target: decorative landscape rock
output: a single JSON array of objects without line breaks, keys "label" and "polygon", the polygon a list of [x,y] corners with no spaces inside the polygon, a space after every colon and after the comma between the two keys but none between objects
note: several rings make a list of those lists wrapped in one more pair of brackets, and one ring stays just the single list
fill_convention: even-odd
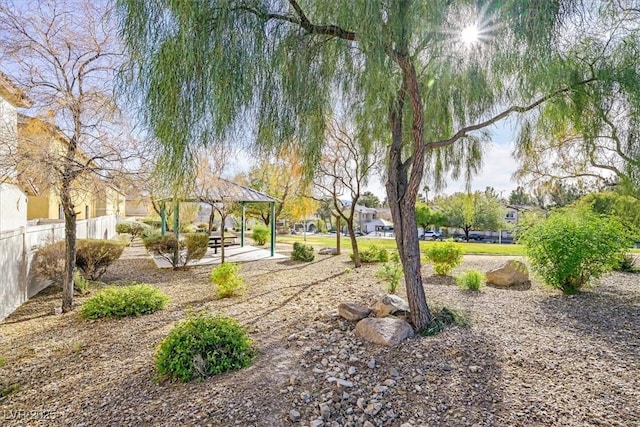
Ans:
[{"label": "decorative landscape rock", "polygon": [[368,317],[371,312],[369,308],[360,304],[354,303],[341,303],[338,307],[338,314],[342,317],[348,320],[353,321],[358,321],[367,317]]},{"label": "decorative landscape rock", "polygon": [[318,252],[318,254],[325,255],[337,255],[337,248],[334,248],[327,247],[320,249]]},{"label": "decorative landscape rock", "polygon": [[401,298],[395,295],[391,294],[387,294],[375,302],[371,310],[376,317],[385,317],[391,314],[399,312],[409,312],[409,306],[407,302]]},{"label": "decorative landscape rock", "polygon": [[362,320],[357,323],[355,330],[356,335],[370,342],[387,346],[395,346],[406,339],[414,336],[413,328],[404,320],[392,317],[387,317],[383,318],[367,318]]},{"label": "decorative landscape rock", "polygon": [[514,260],[510,260],[500,267],[489,271],[486,274],[487,283],[498,286],[509,287],[529,283],[529,274],[526,265],[520,261]]}]

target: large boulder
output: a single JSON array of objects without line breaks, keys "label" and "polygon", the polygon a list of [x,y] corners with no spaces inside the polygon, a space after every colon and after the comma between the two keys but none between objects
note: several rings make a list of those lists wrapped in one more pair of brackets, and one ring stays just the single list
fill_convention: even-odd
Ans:
[{"label": "large boulder", "polygon": [[413,328],[405,321],[401,319],[392,317],[385,317],[383,318],[367,318],[358,322],[355,329],[355,333],[363,339],[378,344],[388,346],[395,346],[404,340],[414,336]]},{"label": "large boulder", "polygon": [[360,304],[354,303],[341,303],[338,307],[338,314],[342,317],[348,320],[353,321],[358,321],[367,317],[372,312],[369,308]]},{"label": "large boulder", "polygon": [[505,287],[515,286],[529,283],[529,275],[527,267],[523,262],[515,260],[510,260],[498,268],[491,270],[486,273],[486,279],[488,284]]},{"label": "large boulder", "polygon": [[391,294],[387,294],[380,298],[376,301],[371,309],[373,313],[376,317],[385,317],[391,314],[399,312],[409,312],[409,306],[407,302],[401,298],[395,295]]}]

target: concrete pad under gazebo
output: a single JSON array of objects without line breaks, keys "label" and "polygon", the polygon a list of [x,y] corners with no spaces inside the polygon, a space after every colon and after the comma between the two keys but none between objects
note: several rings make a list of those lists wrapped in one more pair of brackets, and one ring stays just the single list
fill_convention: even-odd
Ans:
[{"label": "concrete pad under gazebo", "polygon": [[[245,207],[247,203],[269,203],[270,207],[270,256],[275,258],[275,203],[281,201],[265,193],[219,178],[211,178],[208,185],[209,189],[206,193],[206,196],[195,196],[170,198],[160,200],[161,214],[161,226],[163,236],[167,232],[166,213],[166,203],[171,202],[175,204],[173,229],[175,234],[178,235],[179,229],[179,203],[182,202],[215,204],[213,203],[239,203],[241,207],[241,216],[240,247],[245,248]],[[225,249],[225,261],[229,253],[230,248]]]},{"label": "concrete pad under gazebo", "polygon": [[[242,246],[230,247],[225,250],[225,262],[245,262],[262,260],[287,259],[290,257],[276,253],[272,253],[268,250],[248,245]],[[189,263],[189,266],[214,265],[219,265],[221,262],[221,253],[215,253],[213,249],[209,248],[207,252],[203,258]],[[158,268],[172,268],[171,262],[159,256],[152,256]]]}]

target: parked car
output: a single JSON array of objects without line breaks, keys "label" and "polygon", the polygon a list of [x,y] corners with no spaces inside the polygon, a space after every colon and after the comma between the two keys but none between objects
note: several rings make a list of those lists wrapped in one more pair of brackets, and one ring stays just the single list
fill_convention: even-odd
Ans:
[{"label": "parked car", "polygon": [[442,240],[442,235],[441,233],[437,231],[429,230],[422,234],[421,239],[424,240]]}]

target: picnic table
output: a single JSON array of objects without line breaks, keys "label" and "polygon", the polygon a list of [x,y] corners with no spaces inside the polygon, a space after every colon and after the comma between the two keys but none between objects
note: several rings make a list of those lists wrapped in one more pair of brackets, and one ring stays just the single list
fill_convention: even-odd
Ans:
[{"label": "picnic table", "polygon": [[210,235],[208,247],[214,248],[214,254],[217,254],[217,250],[224,244],[225,247],[229,246],[236,245],[236,235],[224,235],[224,239],[219,235]]}]

